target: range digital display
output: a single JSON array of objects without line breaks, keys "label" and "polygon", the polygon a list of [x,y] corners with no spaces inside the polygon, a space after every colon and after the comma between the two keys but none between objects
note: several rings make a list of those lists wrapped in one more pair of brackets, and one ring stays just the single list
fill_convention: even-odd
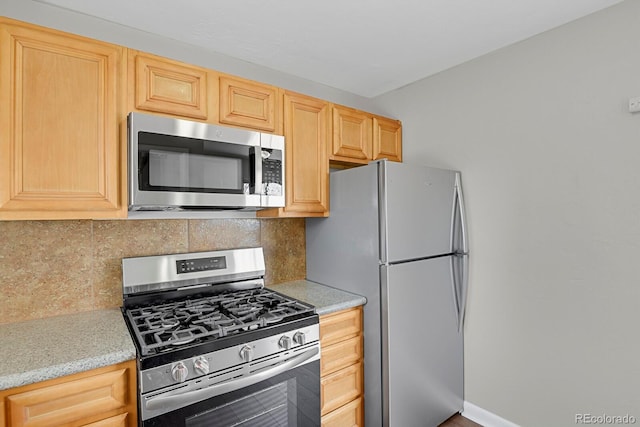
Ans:
[{"label": "range digital display", "polygon": [[225,256],[220,256],[218,257],[201,258],[197,259],[181,260],[176,261],[177,271],[178,274],[198,272],[223,269],[227,268]]}]

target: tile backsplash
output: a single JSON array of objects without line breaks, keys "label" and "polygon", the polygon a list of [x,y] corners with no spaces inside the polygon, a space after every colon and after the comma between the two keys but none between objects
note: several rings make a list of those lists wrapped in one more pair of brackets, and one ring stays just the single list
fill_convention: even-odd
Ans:
[{"label": "tile backsplash", "polygon": [[122,302],[121,258],[127,257],[262,246],[265,252],[266,271],[265,280],[267,284],[303,279],[306,274],[304,219],[215,219],[211,220],[125,220],[103,221],[80,220],[74,221],[0,221],[0,324],[103,308],[120,307]]}]

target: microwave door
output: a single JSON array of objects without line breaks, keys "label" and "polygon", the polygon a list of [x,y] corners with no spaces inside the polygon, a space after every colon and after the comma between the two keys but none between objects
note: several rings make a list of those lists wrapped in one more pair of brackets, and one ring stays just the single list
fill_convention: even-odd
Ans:
[{"label": "microwave door", "polygon": [[201,209],[255,209],[263,207],[284,207],[284,136],[264,134],[259,132],[198,123],[193,126],[188,121],[138,113],[129,113],[129,210]]},{"label": "microwave door", "polygon": [[260,194],[248,194],[249,185],[243,178],[243,160],[238,158],[226,158],[156,150],[149,150],[148,162],[145,167],[149,170],[139,174],[143,184],[134,189],[133,209],[140,210],[193,209],[220,208],[252,208],[260,206]]}]

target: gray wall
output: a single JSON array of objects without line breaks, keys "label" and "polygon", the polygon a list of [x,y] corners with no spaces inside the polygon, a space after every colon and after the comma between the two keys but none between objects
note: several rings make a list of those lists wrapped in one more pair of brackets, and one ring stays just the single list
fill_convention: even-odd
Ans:
[{"label": "gray wall", "polygon": [[574,426],[576,413],[634,415],[640,424],[640,201],[640,115],[627,113],[627,98],[640,95],[640,1],[628,0],[613,7],[382,96],[376,100],[387,113],[402,118],[405,161],[461,169],[467,199],[472,257],[470,292],[465,331],[465,400],[523,426]]},{"label": "gray wall", "polygon": [[207,50],[185,44],[176,40],[160,37],[128,27],[31,0],[0,0],[0,15],[47,27],[56,29],[148,52],[242,77],[255,80],[323,99],[376,113],[380,112],[371,100],[317,83],[299,78],[224,55],[215,53],[215,46]]}]

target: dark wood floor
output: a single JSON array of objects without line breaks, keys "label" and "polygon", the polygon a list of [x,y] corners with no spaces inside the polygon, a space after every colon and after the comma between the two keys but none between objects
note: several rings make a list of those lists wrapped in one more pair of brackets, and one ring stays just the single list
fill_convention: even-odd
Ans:
[{"label": "dark wood floor", "polygon": [[479,424],[472,421],[458,414],[453,416],[437,427],[484,427]]}]

